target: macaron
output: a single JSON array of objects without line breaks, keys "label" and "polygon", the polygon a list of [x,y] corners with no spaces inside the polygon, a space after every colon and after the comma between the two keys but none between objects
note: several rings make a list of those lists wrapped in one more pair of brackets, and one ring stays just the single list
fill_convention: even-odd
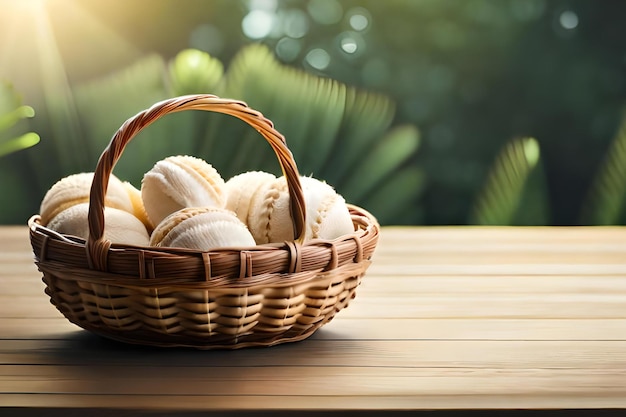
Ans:
[{"label": "macaron", "polygon": [[262,185],[276,179],[276,176],[270,173],[261,171],[249,171],[232,177],[225,183],[226,191],[226,203],[225,208],[234,212],[238,218],[245,222],[247,221],[250,204],[252,196]]},{"label": "macaron", "polygon": [[132,212],[144,225],[149,232],[153,231],[154,226],[148,217],[142,200],[141,191],[129,182],[125,181],[123,184],[127,192],[131,202],[132,208]]},{"label": "macaron", "polygon": [[[143,223],[136,217],[127,211],[105,206],[104,213],[105,228],[103,233],[104,237],[114,243],[138,246],[148,246],[150,237]],[[89,203],[79,203],[64,210],[52,218],[48,224],[48,228],[62,234],[76,236],[86,240],[89,235],[88,215]]]},{"label": "macaron", "polygon": [[[305,241],[312,239],[324,239],[331,240],[354,232],[354,227],[350,213],[343,197],[334,190],[329,184],[311,177],[300,177],[306,209]],[[271,243],[294,240],[294,233],[290,209],[290,198],[285,177],[280,177],[263,185],[253,194],[247,218],[247,225],[257,244]]]},{"label": "macaron", "polygon": [[179,155],[169,157],[157,162],[152,169],[144,175],[141,187],[141,195],[148,219],[153,225],[157,225],[170,214],[187,207],[224,207],[226,199],[224,193],[224,180],[212,166],[200,158]]},{"label": "macaron", "polygon": [[[57,215],[68,208],[77,204],[89,202],[89,198],[94,174],[93,172],[87,172],[69,175],[56,182],[46,193],[40,205],[41,224],[45,226]],[[115,176],[111,174],[105,198],[105,206],[114,208],[126,211],[130,213],[134,211],[130,196],[122,182]]]},{"label": "macaron", "polygon": [[192,249],[204,251],[227,247],[246,247],[255,246],[255,241],[245,224],[232,212],[221,208],[209,207],[188,207],[171,214],[158,224],[152,233],[150,241],[150,246],[165,247],[174,247]]}]

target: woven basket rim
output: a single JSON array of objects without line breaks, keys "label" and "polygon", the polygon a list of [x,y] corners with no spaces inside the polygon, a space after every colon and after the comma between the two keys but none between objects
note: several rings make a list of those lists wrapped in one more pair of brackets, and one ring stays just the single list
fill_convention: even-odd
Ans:
[{"label": "woven basket rim", "polygon": [[[380,230],[375,218],[368,212],[357,206],[349,205],[356,231],[334,239],[312,239],[302,243],[294,242],[271,243],[246,247],[218,248],[206,251],[182,248],[141,246],[113,244],[107,248],[108,269],[103,271],[94,268],[88,263],[87,241],[79,237],[61,234],[39,224],[40,215],[33,215],[28,221],[31,243],[35,252],[36,263],[40,270],[58,275],[62,279],[74,280],[90,283],[102,283],[130,288],[198,288],[219,291],[231,288],[260,288],[264,286],[285,287],[302,283],[338,269],[347,274],[362,272],[367,268],[376,246]],[[154,272],[155,277],[145,273],[148,267],[136,265],[160,262],[162,272]],[[178,267],[185,268],[193,262],[194,266],[186,275]],[[270,265],[257,268],[257,262],[265,263]],[[170,262],[178,265],[170,268]],[[242,268],[242,262],[247,262],[246,266]]]}]

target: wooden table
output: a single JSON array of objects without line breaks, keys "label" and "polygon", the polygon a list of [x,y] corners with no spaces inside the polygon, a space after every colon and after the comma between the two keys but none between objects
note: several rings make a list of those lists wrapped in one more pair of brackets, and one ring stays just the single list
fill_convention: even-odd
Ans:
[{"label": "wooden table", "polygon": [[350,306],[308,340],[274,347],[226,351],[202,351],[128,346],[92,335],[67,322],[50,303],[33,261],[26,227],[0,227],[0,408],[0,415],[125,415],[140,410],[149,415],[170,415],[174,411],[198,416],[203,411],[269,415],[317,415],[314,410],[345,412],[427,410],[506,409],[626,409],[626,228],[384,228],[374,262]]}]

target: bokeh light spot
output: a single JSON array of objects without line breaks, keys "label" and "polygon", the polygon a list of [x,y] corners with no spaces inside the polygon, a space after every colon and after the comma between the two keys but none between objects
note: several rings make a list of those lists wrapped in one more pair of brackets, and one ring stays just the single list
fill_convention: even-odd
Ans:
[{"label": "bokeh light spot", "polygon": [[369,13],[366,9],[360,8],[351,9],[348,13],[350,14],[349,21],[351,28],[357,31],[363,31],[367,29],[370,25],[371,17]]},{"label": "bokeh light spot", "polygon": [[356,40],[350,37],[344,37],[341,41],[341,49],[345,52],[349,54],[353,54],[357,51],[358,47]]},{"label": "bokeh light spot", "polygon": [[273,28],[275,23],[275,14],[264,10],[252,10],[242,19],[242,30],[247,37],[253,39],[261,39],[269,35]]},{"label": "bokeh light spot", "polygon": [[335,40],[335,44],[340,51],[344,53],[346,57],[351,58],[356,58],[363,55],[366,49],[366,43],[363,37],[360,33],[352,31],[346,31],[341,33],[337,36]]},{"label": "bokeh light spot", "polygon": [[297,58],[300,53],[301,49],[301,44],[299,40],[290,38],[288,37],[284,37],[277,42],[275,49],[277,54],[279,58],[285,62],[292,62]]},{"label": "bokeh light spot", "polygon": [[524,154],[529,166],[534,167],[537,163],[539,159],[540,155],[540,150],[538,142],[533,138],[527,138],[523,143],[523,150]]},{"label": "bokeh light spot", "polygon": [[323,49],[319,48],[315,48],[308,52],[305,58],[306,62],[312,67],[318,70],[324,70],[329,66],[331,58],[327,51]]},{"label": "bokeh light spot", "polygon": [[308,33],[309,29],[309,20],[306,14],[299,10],[292,10],[287,13],[284,20],[284,31],[286,35],[292,38],[302,38]]},{"label": "bokeh light spot", "polygon": [[354,30],[361,31],[367,28],[369,24],[369,19],[365,16],[360,14],[356,14],[352,16],[351,16],[349,20],[350,25]]},{"label": "bokeh light spot", "polygon": [[577,14],[570,10],[568,10],[561,13],[559,17],[559,22],[561,26],[565,29],[570,30],[575,29],[579,23],[579,19]]}]

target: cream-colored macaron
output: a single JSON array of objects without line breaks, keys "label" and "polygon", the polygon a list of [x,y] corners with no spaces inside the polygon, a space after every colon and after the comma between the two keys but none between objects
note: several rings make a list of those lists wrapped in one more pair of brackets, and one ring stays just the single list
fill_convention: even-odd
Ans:
[{"label": "cream-colored macaron", "polygon": [[205,251],[213,249],[228,247],[246,247],[255,246],[255,241],[244,223],[239,220],[233,212],[224,209],[211,207],[192,207],[182,209],[172,214],[158,224],[151,236],[150,246],[187,248]]},{"label": "cream-colored macaron", "polygon": [[171,156],[156,163],[153,168],[144,175],[141,188],[142,199],[148,218],[153,225],[157,225],[169,215],[183,208],[190,207],[225,207],[224,181],[218,172],[209,164],[201,159],[190,156]]},{"label": "cream-colored macaron", "polygon": [[247,222],[249,208],[252,196],[262,185],[276,179],[275,175],[267,172],[259,171],[249,171],[235,176],[229,179],[225,184],[227,198],[225,208],[234,212],[243,222]]},{"label": "cream-colored macaron", "polygon": [[[300,177],[306,208],[306,218],[305,241],[317,238],[330,240],[354,232],[354,227],[350,213],[342,196],[326,183],[310,177]],[[252,198],[247,220],[248,227],[258,244],[292,241],[294,237],[293,226],[291,216],[287,183],[285,177],[281,177],[260,187]]]},{"label": "cream-colored macaron", "polygon": [[[104,232],[104,237],[114,243],[148,247],[150,237],[145,227],[141,221],[132,214],[126,211],[110,207],[104,207],[104,214],[105,225]],[[87,239],[89,235],[88,215],[89,203],[79,203],[64,210],[51,219],[47,227],[62,234],[71,235]]]},{"label": "cream-colored macaron", "polygon": [[133,211],[132,213],[144,224],[149,233],[154,229],[154,225],[152,223],[149,219],[142,200],[141,191],[129,182],[126,181],[122,183],[125,187],[130,199],[132,205]]},{"label": "cream-colored macaron", "polygon": [[[65,177],[56,182],[46,193],[41,203],[40,208],[41,224],[45,226],[50,222],[50,220],[66,209],[77,204],[88,202],[94,173],[92,172],[86,172],[70,175]],[[109,182],[105,199],[105,206],[123,210],[133,213],[133,205],[124,185],[116,176],[110,175]]]}]

